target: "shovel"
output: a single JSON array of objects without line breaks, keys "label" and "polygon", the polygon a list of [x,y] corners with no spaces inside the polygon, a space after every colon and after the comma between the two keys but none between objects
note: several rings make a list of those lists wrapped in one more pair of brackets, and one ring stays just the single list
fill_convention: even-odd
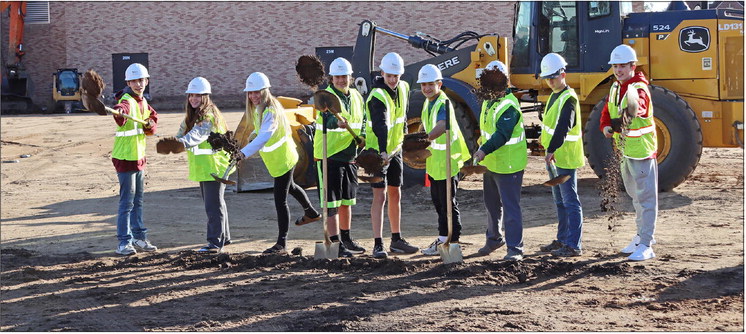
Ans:
[{"label": "shovel", "polygon": [[452,203],[451,196],[452,192],[451,173],[451,145],[450,108],[450,101],[446,99],[446,130],[445,134],[446,138],[446,191],[447,213],[448,235],[446,241],[437,247],[444,264],[455,263],[463,263],[463,257],[460,245],[457,243],[450,243],[453,231]]},{"label": "shovel", "polygon": [[127,114],[123,114],[118,111],[108,107],[104,105],[100,98],[96,99],[90,97],[84,94],[81,99],[87,111],[91,111],[96,113],[100,115],[104,115],[111,114],[123,117],[146,126],[148,124],[146,121],[138,119]]},{"label": "shovel", "polygon": [[563,183],[570,179],[570,175],[558,175],[558,173],[555,164],[551,161],[547,164],[550,176],[550,180],[547,181],[542,184],[545,186],[549,186],[549,187],[558,185]]},{"label": "shovel", "polygon": [[219,176],[215,173],[211,173],[211,175],[215,180],[227,185],[235,185],[236,183],[237,182],[228,179],[230,173],[237,163],[238,162],[234,160],[229,164],[222,177]]},{"label": "shovel", "polygon": [[327,199],[326,195],[327,187],[327,174],[328,170],[327,161],[327,130],[326,123],[322,115],[322,190],[320,191],[322,206],[322,223],[324,234],[324,241],[320,242],[316,242],[314,258],[317,259],[338,259],[340,242],[333,243],[331,242],[327,228]]}]

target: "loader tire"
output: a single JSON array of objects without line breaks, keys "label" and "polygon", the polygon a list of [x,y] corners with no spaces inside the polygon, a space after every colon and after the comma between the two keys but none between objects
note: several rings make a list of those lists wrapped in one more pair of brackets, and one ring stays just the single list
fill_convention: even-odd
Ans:
[{"label": "loader tire", "polygon": [[[465,103],[461,102],[459,98],[448,95],[453,103],[456,118],[471,155],[478,149],[477,142],[479,135],[477,126],[478,121],[474,120],[473,113]],[[407,132],[411,133],[420,131],[424,131],[424,126],[422,126],[421,115],[422,106],[425,98],[419,89],[411,90],[410,97],[410,106],[407,115]],[[423,185],[425,178],[425,163],[413,165],[404,162],[404,173],[403,187],[407,188],[418,185]]]},{"label": "loader tire", "polygon": [[[685,181],[694,171],[701,156],[703,144],[703,139],[700,125],[697,120],[694,112],[686,101],[670,90],[659,86],[650,85],[649,87],[652,97],[658,145],[657,159],[658,163],[658,185],[661,192],[670,191]],[[604,178],[604,168],[612,153],[612,139],[605,138],[599,129],[600,118],[605,102],[605,98],[595,105],[583,129],[583,138],[585,154],[591,167],[599,177]]]}]

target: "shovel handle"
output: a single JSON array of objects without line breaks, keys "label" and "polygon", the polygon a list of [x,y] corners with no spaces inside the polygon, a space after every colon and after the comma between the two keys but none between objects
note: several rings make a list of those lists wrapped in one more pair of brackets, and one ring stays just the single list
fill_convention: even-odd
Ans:
[{"label": "shovel handle", "polygon": [[124,114],[114,109],[107,107],[105,107],[106,111],[114,115],[120,116],[133,121],[139,123],[143,125],[147,125],[149,123],[147,122],[139,119],[129,115],[130,114]]},{"label": "shovel handle", "polygon": [[451,240],[453,231],[452,210],[452,205],[451,192],[452,194],[451,172],[452,168],[451,163],[451,128],[450,124],[451,120],[450,113],[450,100],[446,99],[445,103],[446,111],[446,123],[445,127],[446,131],[445,133],[446,139],[446,198],[448,231],[447,239],[445,243],[446,247],[449,245]]},{"label": "shovel handle", "polygon": [[[362,139],[364,138],[358,136],[349,126],[345,127],[345,129],[350,133],[357,144],[361,148],[365,146],[365,139]],[[347,123],[347,122],[342,116],[335,112],[330,109],[325,110],[327,111],[334,115],[338,121],[341,121]]]}]

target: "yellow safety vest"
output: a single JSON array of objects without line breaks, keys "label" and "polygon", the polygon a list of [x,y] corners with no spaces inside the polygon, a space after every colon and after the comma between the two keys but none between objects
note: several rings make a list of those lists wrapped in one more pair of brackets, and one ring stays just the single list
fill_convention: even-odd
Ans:
[{"label": "yellow safety vest", "polygon": [[[296,145],[291,134],[282,127],[278,126],[273,133],[270,138],[260,150],[260,155],[268,170],[269,174],[273,177],[278,177],[283,175],[293,168],[299,159],[299,156],[296,150]],[[285,117],[285,115],[278,115],[274,109],[270,107],[266,107],[262,114],[262,117],[254,117],[254,132],[258,133],[260,129],[262,119],[269,113],[273,113],[273,117]]]},{"label": "yellow safety vest", "polygon": [[404,129],[406,125],[406,109],[408,105],[409,85],[404,81],[400,81],[396,89],[399,101],[395,102],[383,88],[374,88],[369,95],[365,104],[365,109],[367,121],[367,125],[370,130],[366,134],[366,148],[372,148],[377,151],[381,151],[378,146],[378,139],[372,129],[372,124],[368,102],[375,98],[384,103],[388,112],[388,117],[386,120],[386,125],[388,129],[388,134],[386,151],[390,156],[400,151],[404,136]]},{"label": "yellow safety vest", "polygon": [[[555,99],[552,105],[545,105],[545,107],[542,124],[542,130],[540,140],[543,147],[548,148],[554,134],[560,115],[561,111],[567,100],[572,96],[575,100],[575,119],[574,126],[568,130],[563,143],[554,153],[557,167],[568,169],[576,169],[585,165],[584,152],[582,140],[581,120],[580,109],[577,95],[573,89],[569,87]],[[549,102],[554,98],[555,92],[549,96]]]},{"label": "yellow safety vest", "polygon": [[[453,104],[451,102],[447,111],[450,115],[451,141],[451,177],[457,175],[460,169],[467,160],[471,157],[467,146],[456,120]],[[445,180],[447,175],[446,164],[446,135],[445,133],[435,139],[427,149],[433,154],[426,159],[426,173],[435,180]],[[441,91],[434,101],[426,99],[422,107],[421,118],[426,132],[430,133],[437,124],[438,112],[448,98],[445,93]]]},{"label": "yellow safety vest", "polygon": [[[657,149],[657,139],[653,114],[652,98],[648,108],[648,117],[635,117],[631,120],[628,131],[626,135],[623,151],[623,155],[628,158],[635,159],[644,159],[650,157]],[[620,87],[618,82],[614,82],[610,90],[608,102],[607,104],[610,117],[614,119],[621,117],[620,110],[624,110],[627,106],[627,102],[626,98],[621,99],[621,104],[617,104],[619,100]],[[628,89],[643,89],[651,99],[650,92],[647,85],[642,82],[635,82],[628,85]],[[620,139],[620,133],[614,133],[614,138],[618,146]]]},{"label": "yellow safety vest", "polygon": [[[115,135],[114,146],[112,152],[112,157],[120,160],[137,161],[145,157],[146,142],[143,125],[125,118],[125,122],[122,126],[118,126]],[[129,104],[129,111],[131,116],[135,118],[144,120],[150,117],[150,113],[147,102],[143,97],[142,101],[145,109],[141,111],[138,103],[130,94],[125,94],[119,99],[118,104],[126,100]]]},{"label": "yellow safety vest", "polygon": [[[346,119],[350,128],[359,136],[363,126],[363,119],[364,107],[362,95],[356,89],[350,89],[350,111],[340,99],[330,85],[326,90],[334,94],[340,100],[341,110],[340,115]],[[336,128],[334,129],[327,129],[327,155],[331,156],[342,151],[348,147],[353,140],[352,136],[345,128]],[[323,130],[322,125],[323,119],[320,112],[316,119],[316,126],[314,138],[319,138],[314,140],[314,157],[317,159],[322,159],[322,140]]]},{"label": "yellow safety vest", "polygon": [[518,111],[519,119],[512,132],[511,137],[505,144],[484,158],[480,163],[494,173],[503,174],[511,174],[525,169],[527,162],[527,147],[524,128],[523,127],[523,118],[520,108],[520,104],[516,97],[511,93],[490,105],[488,100],[483,102],[480,115],[481,143],[485,143],[489,140],[496,130],[496,125],[497,121],[506,110],[512,106]]},{"label": "yellow safety vest", "polygon": [[[189,179],[196,182],[205,181],[216,181],[210,174],[214,173],[222,177],[230,162],[230,156],[225,150],[215,151],[207,140],[206,140],[196,146],[187,149],[187,156],[189,164]],[[211,131],[222,134],[226,132],[226,128],[224,124],[217,124],[218,122],[210,110],[205,116],[205,120],[211,122],[212,126]]]}]

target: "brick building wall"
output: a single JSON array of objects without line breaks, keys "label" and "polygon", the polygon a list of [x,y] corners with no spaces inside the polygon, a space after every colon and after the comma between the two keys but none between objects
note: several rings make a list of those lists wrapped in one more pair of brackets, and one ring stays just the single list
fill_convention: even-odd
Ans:
[{"label": "brick building wall", "polygon": [[[374,20],[381,27],[408,35],[421,31],[440,39],[447,39],[467,30],[483,33],[496,33],[502,36],[511,36],[514,2],[349,2],[50,2],[51,24],[27,25],[25,37],[27,52],[24,61],[34,84],[33,100],[37,105],[52,107],[52,72],[59,68],[95,69],[107,82],[106,96],[112,94],[112,53],[147,53],[151,77],[150,92],[156,106],[162,109],[179,109],[183,105],[186,85],[194,76],[204,76],[212,83],[214,98],[220,107],[236,107],[243,103],[243,88],[246,77],[253,71],[262,71],[270,77],[274,94],[299,97],[311,95],[309,89],[298,82],[294,68],[295,61],[301,54],[313,54],[317,46],[354,46],[359,23],[366,19]],[[399,52],[407,63],[430,57],[424,51],[413,48],[403,41],[392,37],[379,35],[376,46],[375,66],[387,51]]]}]

